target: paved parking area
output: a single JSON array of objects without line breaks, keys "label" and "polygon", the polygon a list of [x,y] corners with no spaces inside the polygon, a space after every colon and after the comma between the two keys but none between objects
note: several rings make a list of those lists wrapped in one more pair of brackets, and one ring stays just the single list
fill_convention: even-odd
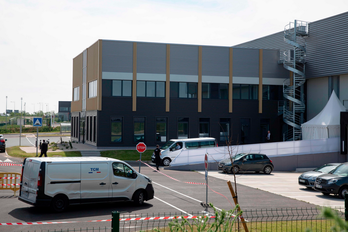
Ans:
[{"label": "paved parking area", "polygon": [[[320,206],[339,207],[344,208],[344,200],[332,195],[328,196],[325,196],[320,192],[303,187],[298,184],[298,178],[301,173],[289,172],[272,172],[271,175],[258,174],[252,173],[245,173],[236,175],[237,183],[243,185],[272,193],[294,199],[306,202],[312,204]],[[234,181],[233,174],[225,174],[220,171],[209,171],[209,177],[214,177],[220,179]],[[204,174],[204,171],[199,173]]]}]

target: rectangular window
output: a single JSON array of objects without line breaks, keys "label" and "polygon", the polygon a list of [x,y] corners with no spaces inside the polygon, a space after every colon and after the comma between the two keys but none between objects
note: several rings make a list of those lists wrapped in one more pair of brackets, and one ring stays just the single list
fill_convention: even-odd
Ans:
[{"label": "rectangular window", "polygon": [[167,140],[166,125],[167,127],[167,119],[165,118],[156,118],[156,142],[166,142]]},{"label": "rectangular window", "polygon": [[210,97],[210,84],[208,83],[203,83],[202,86],[202,97],[206,99],[209,99]]},{"label": "rectangular window", "polygon": [[248,118],[241,118],[240,121],[241,130],[240,141],[241,144],[245,144],[250,143],[250,119]]},{"label": "rectangular window", "polygon": [[230,119],[226,118],[221,118],[220,121],[220,142],[228,142],[230,138]]},{"label": "rectangular window", "polygon": [[177,82],[171,82],[170,85],[170,97],[173,98],[178,98],[179,94],[179,83]]},{"label": "rectangular window", "polygon": [[80,87],[78,86],[79,87],[75,87],[74,90],[74,99],[73,97],[74,101],[79,101],[79,99],[80,93],[79,95],[80,90],[79,92]]},{"label": "rectangular window", "polygon": [[188,138],[188,127],[189,119],[187,118],[178,118],[178,138],[181,139]]},{"label": "rectangular window", "polygon": [[210,133],[210,127],[209,118],[200,118],[199,121],[199,137],[209,137]]},{"label": "rectangular window", "polygon": [[187,98],[187,83],[179,83],[179,98]]},{"label": "rectangular window", "polygon": [[132,81],[117,80],[113,80],[112,83],[112,96],[121,96],[130,97],[132,93]]},{"label": "rectangular window", "polygon": [[153,97],[157,96],[154,94],[156,93],[155,90],[155,82],[149,81],[147,81],[146,84],[146,97]]},{"label": "rectangular window", "polygon": [[260,128],[261,134],[260,133],[261,140],[260,138],[261,142],[266,142],[266,138],[270,127],[270,119],[261,119],[260,122]]},{"label": "rectangular window", "polygon": [[265,100],[270,100],[270,90],[268,85],[263,85],[262,88],[263,92],[262,95],[262,99]]},{"label": "rectangular window", "polygon": [[219,84],[215,83],[211,83],[210,85],[211,89],[211,99],[219,99]]},{"label": "rectangular window", "polygon": [[197,98],[198,93],[197,86],[198,88],[198,84],[196,83],[187,83],[188,85],[188,98]]},{"label": "rectangular window", "polygon": [[247,85],[243,84],[241,86],[241,99],[245,99],[248,100],[249,98],[249,94],[250,96],[249,91],[249,86],[251,85]]},{"label": "rectangular window", "polygon": [[250,94],[250,96],[251,94],[250,99],[254,100],[258,100],[258,85],[251,85],[251,89]]},{"label": "rectangular window", "polygon": [[237,99],[235,100],[241,99],[240,95],[241,93],[240,88],[240,84],[233,84],[233,99]]},{"label": "rectangular window", "polygon": [[94,81],[90,82],[89,83],[89,89],[88,87],[89,93],[89,98],[92,98],[97,96],[97,80]]},{"label": "rectangular window", "polygon": [[132,95],[132,81],[126,81],[124,80],[122,85],[123,89],[122,87],[122,96],[127,97],[131,97]]},{"label": "rectangular window", "polygon": [[146,84],[145,86],[145,81],[137,81],[137,97],[143,97],[147,96],[145,94],[146,89],[145,88]]},{"label": "rectangular window", "polygon": [[94,118],[93,123],[93,142],[96,142],[96,116],[92,117]]},{"label": "rectangular window", "polygon": [[111,121],[111,142],[121,143],[122,141],[122,118],[112,118]]},{"label": "rectangular window", "polygon": [[228,84],[220,84],[219,98],[222,99],[228,99]]},{"label": "rectangular window", "polygon": [[156,82],[156,97],[165,97],[165,82]]},{"label": "rectangular window", "polygon": [[120,80],[113,80],[112,83],[112,96],[122,96],[122,81]]},{"label": "rectangular window", "polygon": [[93,141],[93,136],[92,138],[93,133],[93,129],[92,122],[93,117],[91,115],[89,118],[89,141]]},{"label": "rectangular window", "polygon": [[144,142],[144,134],[145,118],[141,117],[137,118],[134,118],[134,142],[136,143],[140,142]]},{"label": "rectangular window", "polygon": [[69,110],[70,112],[69,107],[60,107],[59,110],[61,112],[69,112]]}]

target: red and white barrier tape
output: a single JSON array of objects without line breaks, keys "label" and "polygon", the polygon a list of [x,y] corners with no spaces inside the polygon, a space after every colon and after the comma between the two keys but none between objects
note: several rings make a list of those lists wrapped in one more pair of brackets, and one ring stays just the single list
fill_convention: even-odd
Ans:
[{"label": "red and white barrier tape", "polygon": [[21,184],[1,184],[1,186],[14,186],[18,185],[19,186]]},{"label": "red and white barrier tape", "polygon": [[22,164],[18,164],[7,162],[0,162],[0,166],[22,166]]},{"label": "red and white barrier tape", "polygon": [[0,177],[0,179],[20,179],[20,177]]},{"label": "red and white barrier tape", "polygon": [[[178,180],[164,173],[159,171],[152,167],[150,165],[139,160],[137,160],[144,164],[150,168],[167,177],[176,181],[188,184],[202,185],[206,185],[206,183],[189,182],[186,182]],[[234,207],[233,205],[227,197],[222,194],[217,192],[214,190],[208,185],[207,185],[210,190],[219,195],[223,197],[229,202],[232,207]]]},{"label": "red and white barrier tape", "polygon": [[[128,218],[123,218],[119,219],[120,222],[125,221],[123,222],[130,221],[140,221],[159,220],[167,220],[178,219],[182,219],[182,217],[186,219],[196,219],[200,217],[198,216],[166,216],[164,217],[148,217]],[[0,223],[0,226],[5,226],[26,225],[39,225],[58,224],[78,223],[84,222],[82,221],[69,221],[65,222],[28,222],[8,223]],[[87,222],[109,222],[113,220],[111,219],[106,219],[104,220],[94,220],[84,221]],[[215,216],[210,216],[207,218],[215,218]]]}]

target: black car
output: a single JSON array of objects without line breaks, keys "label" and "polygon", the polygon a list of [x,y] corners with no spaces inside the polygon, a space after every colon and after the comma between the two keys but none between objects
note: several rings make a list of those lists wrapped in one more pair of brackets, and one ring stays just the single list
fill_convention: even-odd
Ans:
[{"label": "black car", "polygon": [[238,154],[232,158],[233,164],[233,166],[230,158],[224,160],[219,163],[218,168],[224,172],[227,173],[233,173],[244,172],[248,171],[261,172],[261,171],[266,174],[270,174],[273,170],[274,166],[271,160],[265,154],[251,153],[241,153],[239,154]]},{"label": "black car", "polygon": [[341,164],[342,163],[327,163],[311,171],[305,172],[299,176],[298,181],[299,185],[302,185],[308,188],[314,188],[314,183],[317,177],[323,174],[325,174],[329,173],[335,169],[335,168]]},{"label": "black car", "polygon": [[0,150],[1,152],[5,152],[6,144],[7,139],[4,139],[3,135],[1,133],[0,136]]},{"label": "black car", "polygon": [[345,194],[348,194],[348,162],[347,162],[340,165],[330,173],[321,175],[316,178],[314,186],[315,190],[322,192],[324,195],[328,195],[333,194],[337,195],[341,198],[344,198]]}]

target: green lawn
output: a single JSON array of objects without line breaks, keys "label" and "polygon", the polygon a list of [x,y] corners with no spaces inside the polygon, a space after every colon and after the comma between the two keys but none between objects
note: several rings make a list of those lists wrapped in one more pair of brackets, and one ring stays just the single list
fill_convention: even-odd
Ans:
[{"label": "green lawn", "polygon": [[[35,157],[36,155],[36,153],[27,153],[23,151],[18,147],[20,146],[13,146],[15,147],[10,147],[6,148],[6,150],[9,156],[23,158],[31,157]],[[74,151],[64,152],[65,151],[59,152],[52,152],[48,151],[47,154],[48,157],[76,157],[76,156],[80,157],[81,155],[82,154],[78,151]]]},{"label": "green lawn", "polygon": [[[106,157],[118,159],[127,161],[134,160],[139,160],[140,156],[140,152],[139,154],[136,150],[111,150],[109,151],[102,151],[100,152],[102,157]],[[142,153],[141,161],[151,161],[151,157],[153,152],[152,150],[149,150]]]}]

